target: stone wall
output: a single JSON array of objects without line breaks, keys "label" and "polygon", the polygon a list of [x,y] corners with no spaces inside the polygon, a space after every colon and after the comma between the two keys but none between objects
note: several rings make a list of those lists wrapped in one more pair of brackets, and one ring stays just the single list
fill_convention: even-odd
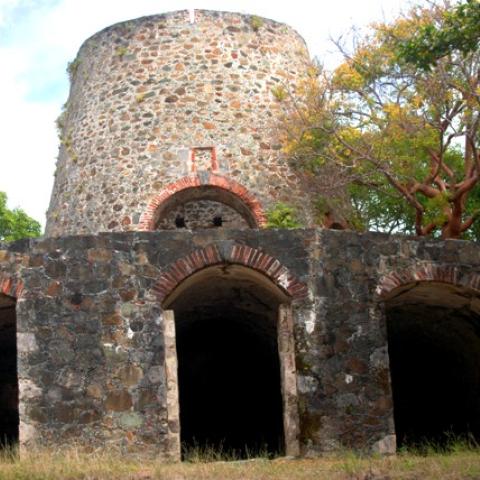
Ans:
[{"label": "stone wall", "polygon": [[480,247],[472,242],[417,240],[383,235],[321,230],[255,230],[230,231],[217,229],[194,233],[182,231],[119,233],[17,242],[0,248],[0,282],[3,292],[17,299],[18,371],[20,391],[20,440],[25,447],[31,443],[63,444],[72,441],[135,452],[150,452],[167,458],[172,453],[171,440],[178,433],[179,425],[168,416],[162,300],[194,272],[212,264],[235,263],[251,268],[281,288],[292,301],[294,327],[301,453],[307,455],[342,447],[391,451],[394,447],[394,432],[385,322],[382,297],[401,285],[424,281],[438,281],[460,285],[477,295],[480,290]]},{"label": "stone wall", "polygon": [[152,200],[166,191],[173,191],[184,178],[195,178],[200,185],[211,185],[215,177],[227,180],[219,188],[230,189],[233,181],[245,189],[257,206],[259,216],[278,201],[296,204],[306,225],[312,223],[309,200],[299,180],[281,156],[280,146],[275,139],[275,126],[280,110],[274,92],[279,89],[293,91],[306,70],[309,58],[303,39],[290,27],[270,20],[242,14],[196,10],[193,24],[186,10],[124,22],[102,30],[87,40],[70,66],[72,84],[66,110],[61,119],[61,143],[54,187],[48,212],[46,232],[48,236],[145,229],[144,217]]}]

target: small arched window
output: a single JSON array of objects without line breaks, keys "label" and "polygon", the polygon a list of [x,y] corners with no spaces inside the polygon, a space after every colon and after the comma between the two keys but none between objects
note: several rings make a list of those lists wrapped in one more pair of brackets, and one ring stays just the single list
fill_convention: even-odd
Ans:
[{"label": "small arched window", "polygon": [[233,193],[221,188],[213,186],[199,186],[184,189],[174,194],[159,206],[156,212],[155,226],[156,230],[170,230],[184,228],[192,230],[224,227],[235,229],[257,228],[257,224],[255,218],[247,205],[237,196]]}]

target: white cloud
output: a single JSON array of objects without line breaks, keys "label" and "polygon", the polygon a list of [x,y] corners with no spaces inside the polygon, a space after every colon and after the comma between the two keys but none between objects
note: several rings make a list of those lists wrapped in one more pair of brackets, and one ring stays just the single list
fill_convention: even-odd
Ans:
[{"label": "white cloud", "polygon": [[20,2],[20,0],[1,0],[0,3],[0,27],[4,26],[8,21],[14,9]]},{"label": "white cloud", "polygon": [[65,69],[67,62],[73,59],[82,42],[97,31],[115,22],[150,14],[182,9],[195,8],[238,11],[260,15],[290,24],[305,38],[312,54],[322,56],[327,49],[327,37],[346,30],[350,24],[362,24],[382,17],[382,8],[387,13],[392,10],[398,11],[402,0],[372,0],[361,2],[354,0],[337,0],[333,2],[313,2],[309,0],[298,0],[294,2],[278,2],[251,0],[186,0],[182,1],[168,0],[81,0],[0,0],[0,64],[2,68],[0,79],[0,191],[7,192],[10,206],[21,206],[27,213],[43,222],[51,190],[58,142],[54,122],[68,94],[68,84]]}]

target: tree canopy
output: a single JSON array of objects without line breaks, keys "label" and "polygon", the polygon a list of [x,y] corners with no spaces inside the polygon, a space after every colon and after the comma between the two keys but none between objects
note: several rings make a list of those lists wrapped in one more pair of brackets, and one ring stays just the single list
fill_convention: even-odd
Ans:
[{"label": "tree canopy", "polygon": [[30,217],[20,208],[16,208],[11,210],[7,208],[7,196],[4,192],[0,192],[0,241],[7,241],[7,242],[30,237],[38,237],[41,233],[41,228],[40,223]]},{"label": "tree canopy", "polygon": [[[345,58],[343,62],[333,73],[319,69],[319,74],[305,79],[302,89],[302,101],[286,102],[286,114],[282,128],[287,151],[294,165],[320,179],[325,171],[335,170],[341,197],[346,190],[350,197],[348,217],[352,226],[388,231],[400,231],[421,235],[436,234],[446,238],[459,238],[469,234],[480,212],[479,176],[480,172],[479,142],[480,122],[480,55],[474,43],[439,42],[447,36],[436,35],[438,43],[430,57],[422,57],[421,48],[427,47],[433,31],[450,31],[455,22],[465,21],[467,8],[430,5],[429,8],[417,7],[390,23],[373,24],[366,34],[354,36],[351,49],[342,41],[335,42]],[[325,197],[320,180],[318,193]],[[464,30],[474,36],[473,27]],[[468,2],[469,8],[477,11],[477,7]],[[331,199],[334,195],[330,192],[325,196]]]},{"label": "tree canopy", "polygon": [[426,70],[437,64],[438,60],[456,51],[465,55],[478,50],[480,39],[480,2],[476,0],[468,0],[464,3],[457,4],[449,8],[445,8],[439,22],[431,21],[421,26],[416,33],[399,44],[398,49],[399,57],[406,61]]}]

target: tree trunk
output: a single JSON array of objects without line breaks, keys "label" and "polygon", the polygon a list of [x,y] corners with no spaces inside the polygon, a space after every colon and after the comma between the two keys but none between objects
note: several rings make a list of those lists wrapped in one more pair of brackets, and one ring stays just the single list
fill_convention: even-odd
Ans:
[{"label": "tree trunk", "polygon": [[459,239],[461,235],[462,231],[462,214],[463,210],[462,205],[462,198],[461,198],[454,201],[451,206],[448,213],[448,220],[442,227],[442,232],[441,239]]}]

